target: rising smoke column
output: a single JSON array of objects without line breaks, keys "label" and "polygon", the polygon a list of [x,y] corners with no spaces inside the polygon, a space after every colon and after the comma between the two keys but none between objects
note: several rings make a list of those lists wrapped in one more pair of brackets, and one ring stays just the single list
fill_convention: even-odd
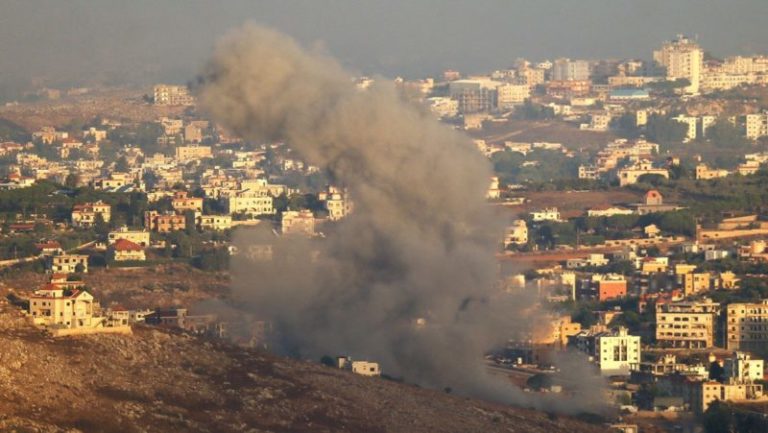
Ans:
[{"label": "rising smoke column", "polygon": [[[353,213],[338,224],[320,243],[285,238],[276,241],[274,262],[234,262],[233,305],[272,322],[279,339],[276,350],[291,355],[316,359],[325,354],[343,354],[379,361],[386,372],[412,382],[440,389],[448,386],[460,393],[514,403],[539,405],[517,389],[486,373],[482,355],[489,349],[503,345],[513,332],[525,329],[538,317],[531,299],[501,295],[496,285],[497,265],[494,257],[503,224],[484,200],[491,173],[488,162],[466,137],[435,121],[429,114],[403,101],[389,82],[361,91],[355,89],[348,73],[324,54],[305,51],[285,35],[248,24],[221,40],[206,69],[198,95],[204,108],[222,126],[247,139],[257,141],[286,141],[310,163],[329,171],[336,184],[348,187],[356,205]],[[242,230],[234,241],[244,252],[258,235]],[[416,318],[425,318],[425,325],[416,325]]]}]

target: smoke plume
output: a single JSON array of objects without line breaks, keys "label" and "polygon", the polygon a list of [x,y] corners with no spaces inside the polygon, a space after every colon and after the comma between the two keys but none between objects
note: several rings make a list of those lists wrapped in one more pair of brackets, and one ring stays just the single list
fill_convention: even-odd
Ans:
[{"label": "smoke plume", "polygon": [[[379,361],[385,373],[427,386],[495,400],[542,407],[545,403],[533,400],[498,376],[487,375],[483,357],[486,350],[503,345],[512,333],[522,331],[539,317],[529,298],[503,294],[496,285],[498,269],[495,256],[503,224],[484,200],[491,174],[489,164],[466,137],[439,123],[427,113],[403,101],[390,83],[376,84],[364,92],[356,89],[347,73],[337,63],[322,53],[305,51],[287,37],[270,30],[247,25],[221,40],[207,67],[199,94],[202,105],[218,123],[244,138],[255,141],[285,141],[309,162],[328,171],[337,185],[347,187],[354,200],[354,211],[318,240],[272,239],[274,260],[261,262],[242,258],[234,263],[232,305],[271,322],[277,337],[274,350],[293,356],[318,359],[323,355],[350,354],[353,358]],[[235,241],[242,252],[264,241],[257,232],[240,231]],[[575,408],[576,403],[566,402],[563,407]]]}]

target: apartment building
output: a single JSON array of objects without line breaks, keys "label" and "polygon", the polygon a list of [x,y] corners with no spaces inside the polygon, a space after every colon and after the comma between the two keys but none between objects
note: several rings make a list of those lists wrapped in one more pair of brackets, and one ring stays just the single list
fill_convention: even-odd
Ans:
[{"label": "apartment building", "polygon": [[720,178],[728,176],[730,174],[728,170],[720,169],[712,169],[708,167],[706,163],[700,163],[696,165],[695,174],[695,178],[698,180],[708,180]]},{"label": "apartment building", "polygon": [[144,226],[146,230],[159,233],[165,233],[178,230],[184,230],[186,227],[186,219],[185,215],[180,215],[172,212],[168,213],[161,213],[154,211],[145,211],[145,217]]},{"label": "apartment building", "polygon": [[555,59],[553,63],[552,72],[552,79],[556,81],[582,81],[590,79],[590,65],[588,61],[584,60],[573,60],[565,58]]},{"label": "apartment building", "polygon": [[726,348],[730,350],[747,351],[757,353],[764,355],[768,354],[768,298],[759,303],[731,303],[726,308]]},{"label": "apartment building", "polygon": [[175,159],[182,163],[200,159],[208,158],[212,158],[212,150],[210,146],[192,145],[188,146],[177,146],[175,149]]},{"label": "apartment building", "polygon": [[511,245],[524,245],[528,243],[528,229],[526,221],[521,219],[513,221],[511,225],[505,230],[504,243],[504,249]]},{"label": "apartment building", "polygon": [[193,197],[189,196],[187,191],[175,191],[172,201],[172,206],[174,210],[179,213],[183,213],[187,211],[199,212],[203,212],[203,198],[197,197]]},{"label": "apartment building", "polygon": [[665,68],[666,78],[669,80],[686,79],[691,83],[684,89],[686,94],[698,94],[700,90],[700,86],[703,69],[703,51],[696,42],[678,34],[676,39],[666,42],[662,45],[661,49],[654,51],[653,58],[656,63]]},{"label": "apartment building", "polygon": [[704,413],[714,401],[722,401],[743,402],[751,400],[757,400],[763,398],[763,388],[762,384],[748,383],[744,383],[736,381],[731,381],[723,383],[712,381],[706,381],[702,382],[696,382],[691,385],[690,396],[690,404],[693,411],[699,414]]},{"label": "apartment building", "polygon": [[318,197],[319,201],[323,201],[330,220],[335,221],[343,218],[351,212],[353,208],[353,204],[346,190],[330,186],[327,191],[319,193]]},{"label": "apartment building", "polygon": [[615,331],[593,330],[582,331],[574,336],[572,340],[576,348],[588,354],[599,367],[602,375],[606,376],[619,375],[628,375],[632,369],[639,365],[641,357],[641,337],[629,335],[627,329],[622,327]]},{"label": "apartment building", "polygon": [[153,87],[154,104],[159,105],[194,105],[194,99],[186,86],[174,85],[158,84]]},{"label": "apartment building", "polygon": [[764,360],[753,358],[750,354],[736,351],[732,356],[725,359],[723,365],[725,379],[733,379],[745,383],[765,380]]},{"label": "apartment building", "polygon": [[232,217],[228,215],[201,215],[197,217],[196,222],[198,229],[203,231],[208,230],[218,231],[227,230],[232,227]]},{"label": "apartment building", "polygon": [[721,310],[720,304],[707,299],[699,302],[680,302],[656,304],[656,339],[658,344],[662,346],[681,348],[705,348],[714,347],[717,324],[717,320]]}]

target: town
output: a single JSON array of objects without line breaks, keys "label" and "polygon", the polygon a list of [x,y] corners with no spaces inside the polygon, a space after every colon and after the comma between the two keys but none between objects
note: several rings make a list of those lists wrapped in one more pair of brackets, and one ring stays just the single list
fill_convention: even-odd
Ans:
[{"label": "town", "polygon": [[[768,104],[768,55],[714,57],[693,38],[679,35],[648,54],[649,59],[591,60],[560,58],[539,61],[515,60],[509,67],[478,76],[448,69],[438,78],[394,79],[391,83],[404,98],[464,135],[493,168],[486,197],[488,206],[507,223],[497,253],[499,296],[533,295],[545,315],[485,357],[490,372],[532,393],[572,393],[570,381],[562,379],[558,358],[572,351],[590,362],[593,376],[605,378],[604,400],[619,414],[604,423],[621,432],[692,431],[726,417],[730,423],[765,423],[768,409],[764,359],[768,354]],[[272,244],[284,238],[302,238],[312,245],[324,242],[343,220],[355,214],[355,197],[323,169],[308,162],[288,142],[253,142],[237,137],[200,111],[194,90],[185,85],[158,84],[149,89],[109,88],[41,88],[0,107],[0,214],[0,287],[7,302],[2,306],[57,339],[96,334],[130,335],[134,329],[162,328],[210,339],[230,339],[246,347],[267,347],[271,326],[267,318],[254,318],[248,337],[232,332],[230,320],[200,306],[207,300],[227,298],[231,262],[245,260],[261,263],[277,261]],[[328,353],[321,363],[365,376],[388,376],[378,359],[355,360],[347,353]],[[261,244],[238,245],[233,234],[258,229],[268,234]],[[381,78],[349,77],[359,93],[378,85]]]}]

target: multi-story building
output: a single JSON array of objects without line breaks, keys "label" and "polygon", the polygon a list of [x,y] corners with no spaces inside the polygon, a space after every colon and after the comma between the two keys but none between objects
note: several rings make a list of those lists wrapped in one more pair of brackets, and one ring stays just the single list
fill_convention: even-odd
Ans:
[{"label": "multi-story building", "polygon": [[498,94],[497,89],[502,83],[488,79],[464,79],[449,82],[449,93],[450,97],[458,102],[458,111],[463,114],[493,111],[497,108]]},{"label": "multi-story building", "polygon": [[270,215],[275,213],[273,205],[273,197],[266,195],[243,193],[238,194],[224,198],[228,215],[241,214],[254,216],[257,215]]},{"label": "multi-story building", "polygon": [[584,60],[572,60],[564,58],[554,60],[552,71],[552,79],[556,81],[582,81],[590,79],[590,65],[588,61]]},{"label": "multi-story building", "polygon": [[530,98],[530,86],[526,84],[501,84],[496,88],[497,94],[497,107],[501,110],[506,110],[522,104],[528,99]]},{"label": "multi-story building", "polygon": [[108,249],[108,256],[114,261],[120,262],[121,261],[145,261],[146,257],[144,248],[138,244],[125,239],[118,239],[115,243],[111,244]]},{"label": "multi-story building", "polygon": [[130,230],[124,226],[115,231],[111,231],[108,235],[108,244],[110,245],[114,244],[117,240],[122,239],[128,240],[143,247],[148,247],[150,244],[150,232],[143,230]]},{"label": "multi-story building", "polygon": [[618,175],[620,186],[624,186],[633,184],[637,182],[642,175],[658,175],[668,179],[669,175],[668,170],[661,168],[654,168],[651,162],[646,160],[639,161],[633,165],[619,170]]},{"label": "multi-story building", "polygon": [[172,201],[172,206],[174,210],[179,213],[183,213],[187,211],[202,212],[203,208],[203,198],[197,197],[190,197],[186,191],[175,191]]},{"label": "multi-story building", "polygon": [[697,125],[698,121],[697,118],[692,116],[679,115],[671,119],[679,123],[686,125],[687,129],[686,131],[686,135],[683,141],[688,142],[697,139]]},{"label": "multi-story building", "polygon": [[524,245],[528,243],[528,230],[526,221],[521,219],[513,221],[511,225],[506,229],[504,239],[504,249],[511,245]]},{"label": "multi-story building", "polygon": [[61,254],[48,257],[48,268],[50,272],[54,274],[58,273],[62,274],[79,273],[88,273],[88,255],[66,254]]},{"label": "multi-story building", "polygon": [[748,351],[764,355],[768,354],[768,298],[759,303],[732,303],[727,305],[726,310],[726,347],[730,350]]},{"label": "multi-story building", "polygon": [[722,169],[712,169],[708,167],[705,163],[700,163],[696,165],[695,174],[695,178],[698,180],[708,180],[720,178],[728,176],[730,174],[728,170]]},{"label": "multi-story building", "polygon": [[103,222],[109,222],[111,219],[111,206],[101,201],[96,201],[98,202],[79,204],[74,206],[71,214],[72,224],[77,227],[87,228],[93,226],[100,215]]},{"label": "multi-story building", "polygon": [[600,368],[601,374],[606,376],[617,375],[628,375],[631,369],[639,365],[641,357],[641,337],[629,335],[626,328],[620,328],[615,331],[601,331],[595,332],[591,330],[583,331],[575,335],[572,340],[577,348],[591,356],[593,360]]},{"label": "multi-story building", "polygon": [[727,379],[733,379],[742,383],[746,383],[764,380],[765,373],[763,360],[754,358],[749,354],[741,352],[734,352],[732,356],[724,360],[724,377]]},{"label": "multi-story building", "polygon": [[717,320],[721,310],[720,304],[707,299],[699,302],[680,302],[656,304],[656,340],[659,345],[684,348],[706,348],[714,346]]},{"label": "multi-story building", "polygon": [[313,236],[315,233],[315,220],[312,211],[308,210],[303,210],[299,211],[283,211],[281,219],[281,232],[284,234],[299,234],[309,236]]},{"label": "multi-story building", "polygon": [[230,229],[232,226],[232,217],[228,215],[199,215],[196,222],[198,229],[203,231],[208,230],[221,231]]},{"label": "multi-story building", "polygon": [[153,91],[154,99],[154,103],[158,105],[190,105],[194,104],[194,99],[186,86],[172,85],[159,84],[154,86]]},{"label": "multi-story building", "polygon": [[185,162],[212,157],[212,150],[210,146],[192,145],[190,146],[177,146],[175,149],[175,159],[180,162]]},{"label": "multi-story building", "polygon": [[768,135],[768,113],[760,113],[758,114],[748,114],[741,117],[741,123],[746,137],[753,140],[764,136]]},{"label": "multi-story building", "polygon": [[145,229],[151,231],[159,233],[165,233],[178,230],[184,230],[186,227],[186,219],[185,215],[180,215],[172,212],[168,213],[161,213],[154,211],[146,211],[144,225]]},{"label": "multi-story building", "polygon": [[94,297],[85,290],[68,290],[50,284],[34,292],[29,299],[29,311],[36,325],[70,328],[85,327],[93,327],[99,319],[94,317]]},{"label": "multi-story building", "polygon": [[700,414],[705,412],[714,401],[723,401],[742,402],[759,399],[763,397],[763,384],[745,383],[737,381],[731,381],[723,383],[712,381],[705,381],[691,383],[690,396],[690,404],[693,411]]},{"label": "multi-story building", "polygon": [[328,213],[329,220],[335,221],[343,218],[351,212],[353,208],[353,204],[346,190],[342,190],[332,186],[326,191],[319,193],[318,198],[321,201],[325,203],[325,208]]},{"label": "multi-story building", "polygon": [[667,80],[687,79],[690,84],[685,88],[685,92],[689,94],[698,94],[700,90],[700,85],[703,68],[703,51],[696,42],[689,39],[679,34],[676,39],[664,43],[660,50],[654,51],[653,55],[654,61],[665,68]]}]

